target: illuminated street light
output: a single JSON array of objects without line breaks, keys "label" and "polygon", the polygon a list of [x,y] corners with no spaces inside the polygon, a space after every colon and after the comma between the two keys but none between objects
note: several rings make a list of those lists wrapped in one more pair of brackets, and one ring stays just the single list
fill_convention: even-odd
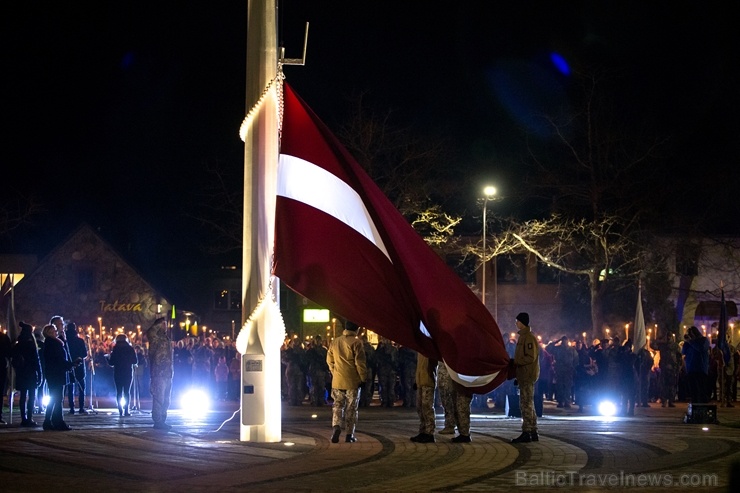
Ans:
[{"label": "illuminated street light", "polygon": [[[486,302],[485,298],[486,294],[486,244],[487,210],[487,205],[488,201],[493,199],[497,192],[495,187],[491,186],[486,186],[483,191],[484,195],[483,200],[483,229],[482,233],[483,239],[483,252],[482,259],[483,257],[482,286],[482,301],[485,307]],[[497,319],[497,290],[496,267],[494,261],[494,318]]]}]

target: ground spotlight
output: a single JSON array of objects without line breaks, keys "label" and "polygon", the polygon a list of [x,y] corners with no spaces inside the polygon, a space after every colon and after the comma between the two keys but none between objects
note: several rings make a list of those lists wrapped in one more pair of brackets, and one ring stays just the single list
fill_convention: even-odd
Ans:
[{"label": "ground spotlight", "polygon": [[191,388],[184,392],[180,400],[180,407],[185,413],[197,416],[208,411],[210,404],[210,399],[208,393],[202,389],[196,388]]},{"label": "ground spotlight", "polygon": [[48,395],[43,395],[42,400],[42,405],[45,407],[47,407],[50,401],[50,396]]},{"label": "ground spotlight", "polygon": [[617,408],[615,404],[611,401],[606,400],[602,401],[598,404],[598,412],[603,416],[610,417],[616,415]]}]

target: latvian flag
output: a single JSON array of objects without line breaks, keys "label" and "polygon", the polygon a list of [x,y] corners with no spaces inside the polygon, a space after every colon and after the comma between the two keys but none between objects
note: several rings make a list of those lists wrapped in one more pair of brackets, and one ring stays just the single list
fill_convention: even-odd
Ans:
[{"label": "latvian flag", "polygon": [[444,361],[457,382],[480,394],[493,390],[505,380],[508,361],[500,330],[492,316],[475,295],[422,239],[302,99],[285,82],[284,87],[284,108],[276,201],[274,274],[291,289],[347,319],[431,358]]}]

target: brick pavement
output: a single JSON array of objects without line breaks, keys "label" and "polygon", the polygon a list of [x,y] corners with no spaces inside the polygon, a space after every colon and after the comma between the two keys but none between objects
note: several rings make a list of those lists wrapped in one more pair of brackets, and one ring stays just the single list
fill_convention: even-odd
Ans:
[{"label": "brick pavement", "polygon": [[283,407],[282,442],[270,444],[240,442],[237,419],[227,421],[237,407],[232,403],[222,403],[210,414],[193,419],[176,410],[171,413],[172,431],[168,433],[152,429],[150,416],[144,410],[122,420],[111,408],[100,409],[97,415],[66,417],[73,430],[66,433],[20,428],[16,424],[0,427],[0,467],[3,492],[86,491],[100,488],[139,492],[302,491],[541,491],[559,486],[579,491],[614,491],[641,481],[656,480],[673,484],[633,488],[643,492],[674,491],[684,486],[692,491],[729,491],[730,466],[740,460],[740,407],[718,410],[720,425],[683,424],[686,407],[638,409],[635,417],[606,419],[555,408],[548,403],[540,423],[540,442],[514,445],[508,441],[519,434],[520,421],[492,409],[472,416],[472,444],[451,444],[449,436],[437,435],[437,444],[416,444],[407,439],[418,432],[418,422],[414,408],[361,408],[356,443],[330,444],[330,407]]}]

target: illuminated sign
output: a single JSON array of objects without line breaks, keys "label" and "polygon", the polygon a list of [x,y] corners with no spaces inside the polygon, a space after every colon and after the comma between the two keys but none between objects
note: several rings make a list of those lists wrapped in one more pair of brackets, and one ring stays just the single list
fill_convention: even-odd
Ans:
[{"label": "illuminated sign", "polygon": [[128,311],[139,312],[143,311],[141,303],[121,303],[118,299],[111,303],[102,300],[98,303],[100,303],[100,310],[103,312],[124,312]]},{"label": "illuminated sign", "polygon": [[327,309],[303,309],[303,322],[310,323],[325,323],[330,321],[330,311]]}]

